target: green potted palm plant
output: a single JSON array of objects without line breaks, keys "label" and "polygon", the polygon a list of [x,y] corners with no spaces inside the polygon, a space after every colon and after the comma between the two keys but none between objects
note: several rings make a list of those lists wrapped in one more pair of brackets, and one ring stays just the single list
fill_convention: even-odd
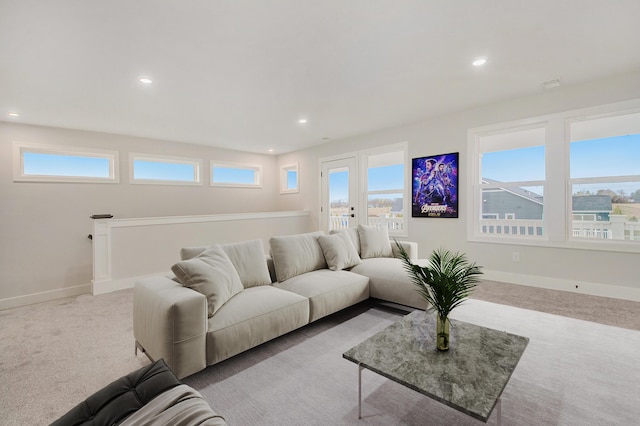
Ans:
[{"label": "green potted palm plant", "polygon": [[436,346],[438,350],[445,351],[449,349],[450,326],[449,316],[452,310],[463,302],[472,292],[479,281],[481,267],[469,261],[465,254],[450,251],[444,248],[440,248],[433,251],[426,266],[422,267],[413,263],[401,245],[396,241],[404,267],[418,291],[427,303],[429,309],[435,311],[437,316],[436,327]]}]

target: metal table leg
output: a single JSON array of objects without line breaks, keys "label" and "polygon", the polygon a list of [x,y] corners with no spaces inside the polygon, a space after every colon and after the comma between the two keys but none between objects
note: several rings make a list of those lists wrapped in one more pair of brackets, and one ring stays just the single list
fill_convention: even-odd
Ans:
[{"label": "metal table leg", "polygon": [[362,389],[361,380],[362,372],[364,368],[363,366],[359,364],[358,367],[358,400],[359,398],[358,405],[358,419],[361,419],[361,410],[362,394],[361,387]]}]

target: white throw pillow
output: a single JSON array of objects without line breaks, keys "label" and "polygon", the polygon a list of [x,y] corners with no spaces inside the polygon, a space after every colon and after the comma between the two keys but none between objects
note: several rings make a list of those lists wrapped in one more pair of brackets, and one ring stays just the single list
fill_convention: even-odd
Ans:
[{"label": "white throw pillow", "polygon": [[328,268],[321,248],[317,240],[319,236],[325,234],[321,231],[318,232],[276,237],[270,239],[271,254],[274,264],[277,280],[281,282],[298,275],[315,270]]},{"label": "white throw pillow", "polygon": [[391,257],[393,255],[387,228],[378,229],[371,226],[358,225],[358,232],[360,240],[361,251],[360,255],[362,259],[378,257]]},{"label": "white throw pillow", "polygon": [[338,233],[347,235],[350,239],[352,243],[355,248],[358,255],[362,254],[361,253],[360,240],[357,228],[343,228],[345,229],[331,230],[329,234],[336,234]]},{"label": "white throw pillow", "polygon": [[208,310],[208,316],[212,317],[221,306],[235,295],[244,289],[239,276],[229,258],[219,245],[215,245],[210,247],[198,256],[189,260],[178,262],[170,268],[183,286],[188,287],[203,294],[207,298]]},{"label": "white throw pillow", "polygon": [[352,267],[360,263],[361,260],[349,236],[345,233],[335,233],[335,234],[319,236],[318,241],[322,249],[326,261],[330,270],[340,270]]}]

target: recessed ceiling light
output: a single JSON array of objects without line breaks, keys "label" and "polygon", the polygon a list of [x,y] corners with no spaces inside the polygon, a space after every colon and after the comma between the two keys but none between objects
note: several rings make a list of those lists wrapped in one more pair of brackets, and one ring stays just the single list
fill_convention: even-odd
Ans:
[{"label": "recessed ceiling light", "polygon": [[141,83],[144,84],[151,84],[153,81],[149,78],[145,77],[141,77],[137,80]]},{"label": "recessed ceiling light", "polygon": [[298,124],[307,124],[308,122],[308,120],[303,118],[304,119],[299,119],[298,122]]},{"label": "recessed ceiling light", "polygon": [[20,116],[20,114],[16,112],[9,112],[8,111],[7,116],[14,118],[16,118]]},{"label": "recessed ceiling light", "polygon": [[487,63],[487,59],[483,57],[479,57],[481,58],[476,58],[472,63],[473,66],[478,67],[485,65]]},{"label": "recessed ceiling light", "polygon": [[268,152],[273,153],[274,151],[274,149],[268,149]]}]

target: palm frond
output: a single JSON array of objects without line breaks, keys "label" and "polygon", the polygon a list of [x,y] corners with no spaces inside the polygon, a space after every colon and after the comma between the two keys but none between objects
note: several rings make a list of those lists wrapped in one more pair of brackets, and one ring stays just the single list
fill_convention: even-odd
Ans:
[{"label": "palm frond", "polygon": [[417,290],[427,303],[429,308],[436,311],[443,318],[447,317],[453,309],[461,304],[472,292],[480,280],[478,276],[482,275],[481,267],[468,261],[465,254],[455,253],[443,248],[436,249],[432,252],[427,266],[422,267],[413,263],[402,246],[395,240],[396,246],[398,247],[403,266]]}]

